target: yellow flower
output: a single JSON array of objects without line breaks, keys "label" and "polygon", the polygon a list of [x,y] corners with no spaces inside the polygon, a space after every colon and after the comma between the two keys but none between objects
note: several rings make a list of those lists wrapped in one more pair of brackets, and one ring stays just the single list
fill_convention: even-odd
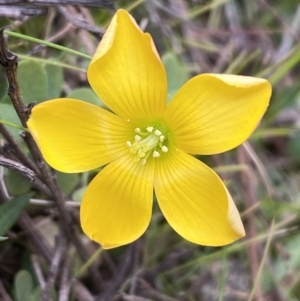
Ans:
[{"label": "yellow flower", "polygon": [[153,186],[162,213],[173,229],[189,241],[203,245],[218,246],[230,243],[244,235],[244,229],[238,212],[227,189],[214,171],[189,154],[211,155],[230,150],[245,141],[254,130],[266,110],[271,93],[271,87],[265,79],[232,75],[204,74],[191,78],[177,93],[167,107],[167,86],[166,73],[150,35],[141,31],[132,17],[125,10],[118,10],[111,22],[89,66],[87,73],[89,82],[94,91],[114,113],[105,110],[97,106],[73,99],[54,99],[35,106],[28,122],[28,127],[39,147],[45,159],[53,168],[67,173],[84,172],[107,164],[88,186],[82,202],[80,213],[82,229],[91,239],[97,241],[106,249],[130,243],[142,235],[148,226],[151,218],[153,195]]}]

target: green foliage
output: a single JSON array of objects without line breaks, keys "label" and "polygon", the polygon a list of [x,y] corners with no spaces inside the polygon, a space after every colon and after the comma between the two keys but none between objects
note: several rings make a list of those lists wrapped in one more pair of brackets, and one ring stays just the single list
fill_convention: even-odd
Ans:
[{"label": "green foliage", "polygon": [[75,89],[69,93],[67,97],[85,101],[102,107],[106,107],[105,106],[104,104],[94,92],[91,88],[87,88],[83,87],[85,88],[79,88]]},{"label": "green foliage", "polygon": [[169,100],[173,97],[176,92],[187,80],[189,76],[186,68],[184,65],[173,52],[168,52],[163,55],[162,60],[163,63],[166,69],[168,84],[168,98]]},{"label": "green foliage", "polygon": [[[16,300],[17,301],[40,301],[41,299],[42,294],[42,290],[40,286],[35,287],[33,281],[32,275],[26,270],[20,270],[16,275],[14,279],[14,292]],[[55,290],[51,290],[50,294],[53,301],[57,301],[57,294]]]},{"label": "green foliage", "polygon": [[[0,119],[11,123],[16,125],[21,126],[21,123],[17,114],[15,110],[11,104],[5,103],[0,103]],[[7,127],[8,130],[15,140],[20,141],[22,140],[20,136],[20,134],[21,130],[11,127]]]},{"label": "green foliage", "polygon": [[50,99],[57,98],[61,95],[61,93],[63,82],[63,71],[62,67],[49,64],[46,64],[44,68],[45,68],[47,75],[47,94],[46,99]]},{"label": "green foliage", "polygon": [[77,174],[69,174],[56,171],[56,178],[59,188],[67,195],[68,195],[73,191],[79,180],[79,175]]},{"label": "green foliage", "polygon": [[48,99],[56,98],[60,96],[63,83],[63,71],[61,67],[49,64],[43,65],[42,63],[36,62],[32,60],[24,60],[19,63],[18,70],[18,77],[20,88],[24,103],[28,104],[32,102],[42,102]]},{"label": "green foliage", "polygon": [[28,192],[29,192],[30,188],[31,188],[31,184],[27,178],[21,174],[15,171],[9,169],[5,177],[5,181],[9,192],[14,195],[16,196],[24,194]]},{"label": "green foliage", "polygon": [[28,203],[29,203],[30,195],[26,195],[18,196],[9,201],[6,202],[0,206],[0,236],[4,235],[14,224]]},{"label": "green foliage", "polygon": [[20,270],[16,275],[14,280],[15,296],[17,301],[33,301],[32,299],[33,281],[31,275],[28,271],[24,270]]},{"label": "green foliage", "polygon": [[47,73],[44,67],[40,64],[36,62],[28,60],[20,61],[18,68],[18,78],[21,92],[24,103],[28,104],[32,102],[36,102],[38,103],[47,100],[47,90],[48,82]]}]

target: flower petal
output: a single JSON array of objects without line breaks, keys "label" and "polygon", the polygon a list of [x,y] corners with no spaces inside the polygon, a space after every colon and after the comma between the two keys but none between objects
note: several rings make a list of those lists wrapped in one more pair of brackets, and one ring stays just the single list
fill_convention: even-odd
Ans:
[{"label": "flower petal", "polygon": [[166,107],[167,87],[166,73],[158,55],[152,39],[150,35],[141,31],[133,18],[125,10],[118,10],[111,22],[98,48],[88,69],[88,76],[89,82],[96,93],[111,110],[125,119],[135,118],[139,119],[144,118],[156,118],[161,116]]},{"label": "flower petal", "polygon": [[179,150],[171,150],[170,155],[156,165],[155,170],[154,186],[159,205],[165,217],[174,230],[186,239],[197,244],[213,246],[219,246],[231,243],[245,234],[243,226],[238,212],[226,188],[223,183],[214,171],[200,161],[189,155]]},{"label": "flower petal", "polygon": [[267,108],[271,92],[271,85],[264,79],[243,76],[231,75],[204,74],[195,77],[188,81],[177,93],[167,109],[165,117],[167,123],[172,130],[174,142],[177,147],[189,153],[206,155],[220,153],[231,149],[239,145],[247,139],[255,129]]},{"label": "flower petal", "polygon": [[153,166],[149,160],[145,166],[133,161],[132,156],[128,154],[111,163],[102,170],[92,181],[88,187],[83,199],[80,212],[81,224],[83,231],[93,240],[101,244],[104,249],[112,248],[130,243],[140,237],[145,231],[149,224],[151,217],[153,193]]},{"label": "flower petal", "polygon": [[101,166],[119,157],[128,151],[125,144],[127,140],[131,139],[133,130],[126,121],[124,121],[117,116],[97,106],[79,100],[63,98],[44,102],[36,106],[32,110],[31,115],[27,123],[29,130],[40,149],[46,161],[54,168],[63,172],[81,172],[93,169]]}]

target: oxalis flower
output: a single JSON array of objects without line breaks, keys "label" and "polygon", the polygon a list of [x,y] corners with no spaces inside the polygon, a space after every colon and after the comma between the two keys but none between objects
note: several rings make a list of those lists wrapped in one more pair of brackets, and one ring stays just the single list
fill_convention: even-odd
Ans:
[{"label": "oxalis flower", "polygon": [[227,189],[215,172],[192,155],[209,155],[224,152],[238,146],[248,138],[259,122],[267,107],[271,92],[270,84],[264,79],[234,75],[202,74],[194,77],[182,86],[168,106],[166,101],[167,97],[167,84],[166,73],[150,35],[141,31],[132,17],[125,10],[118,10],[111,22],[88,68],[87,74],[90,85],[112,112],[79,100],[64,98],[47,101],[34,107],[27,125],[46,161],[54,168],[63,172],[72,173],[83,172],[106,165],[90,183],[84,195],[80,210],[80,218],[83,231],[93,240],[98,242],[106,249],[130,243],[142,235],[150,223],[154,189],[159,206],[166,219],[174,230],[190,242],[205,245],[218,246],[230,243],[244,235],[244,229],[238,212]]}]

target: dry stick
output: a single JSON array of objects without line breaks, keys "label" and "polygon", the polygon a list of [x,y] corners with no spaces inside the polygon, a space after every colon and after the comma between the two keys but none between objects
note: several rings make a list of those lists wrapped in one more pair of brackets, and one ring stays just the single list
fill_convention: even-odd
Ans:
[{"label": "dry stick", "polygon": [[56,242],[56,248],[51,264],[47,281],[45,286],[42,291],[42,294],[41,301],[52,301],[50,294],[53,287],[58,274],[60,265],[63,255],[65,252],[67,245],[65,240],[62,234],[61,234],[57,237]]},{"label": "dry stick", "polygon": [[170,301],[180,301],[179,299],[171,297],[159,292],[149,285],[150,284],[143,279],[139,279],[139,296],[150,298],[145,300],[151,300]]},{"label": "dry stick", "polygon": [[16,143],[14,139],[8,131],[3,124],[0,123],[0,132],[9,145],[11,147],[10,148],[16,156],[21,162],[23,164],[35,172],[38,177],[40,177],[40,172],[39,170],[34,163],[30,160],[28,158],[23,152],[20,148],[18,144]]},{"label": "dry stick", "polygon": [[[29,133],[23,131],[22,136],[38,166],[44,179],[44,183],[48,186],[52,194],[53,199],[55,202],[59,212],[61,225],[68,238],[74,245],[83,261],[88,260],[89,255],[81,242],[75,227],[74,222],[70,213],[65,206],[65,200],[54,179],[50,170],[46,165],[39,150],[32,137]],[[17,113],[23,126],[27,128],[28,115],[30,108],[25,106],[21,97],[19,85],[17,79],[17,56],[12,54],[8,49],[6,40],[3,33],[3,30],[0,30],[0,62],[4,67],[8,79],[9,87],[8,94],[10,97]],[[90,271],[92,276],[92,280],[97,288],[99,288],[102,282],[100,274],[96,269],[95,266],[91,266]]]},{"label": "dry stick", "polygon": [[75,294],[78,301],[94,301],[94,298],[87,289],[87,288],[83,286],[81,282],[79,282],[74,276],[71,280],[69,274],[69,272],[71,263],[71,259],[69,255],[64,262],[62,269],[60,281],[60,285],[59,292],[58,301],[68,301],[71,288],[74,287]]},{"label": "dry stick", "polygon": [[116,292],[121,285],[125,280],[125,278],[129,276],[128,275],[131,269],[132,263],[132,255],[134,251],[135,247],[135,242],[127,247],[126,253],[124,255],[123,259],[120,264],[113,279],[111,280],[105,292],[97,297],[94,301],[102,301],[113,300]]},{"label": "dry stick", "polygon": [[47,11],[46,8],[25,7],[8,5],[1,5],[1,7],[0,16],[3,17],[21,20],[23,20],[29,17],[30,16],[34,16],[45,15]]},{"label": "dry stick", "polygon": [[2,166],[15,171],[25,176],[26,177],[32,182],[36,179],[36,175],[35,174],[32,170],[17,162],[0,156],[0,166]]},{"label": "dry stick", "polygon": [[64,261],[61,273],[60,282],[59,281],[60,285],[59,290],[58,301],[67,301],[69,300],[69,296],[72,284],[69,273],[70,263],[71,263],[70,256],[66,256],[66,260]]},{"label": "dry stick", "polygon": [[26,231],[27,235],[36,249],[43,257],[47,262],[51,262],[53,253],[52,249],[51,249],[46,241],[40,232],[38,231],[37,230],[28,214],[24,212],[23,212],[21,216],[19,218],[17,222],[17,223],[20,227]]},{"label": "dry stick", "polygon": [[28,1],[20,0],[14,0],[13,2],[9,0],[6,1],[11,3],[9,4],[17,4],[22,5],[27,2],[31,3],[29,4],[31,5],[35,5],[39,7],[45,5],[49,6],[64,5],[76,5],[83,6],[96,7],[103,8],[114,9],[114,1],[116,0],[32,0]]},{"label": "dry stick", "polygon": [[[50,191],[46,185],[38,178],[36,177],[32,183],[32,187],[33,187],[40,191],[50,198],[52,197],[52,195]],[[10,152],[10,147],[9,145],[5,145],[2,147],[0,147],[0,154],[4,156],[6,158],[15,161],[18,159],[15,155]]]},{"label": "dry stick", "polygon": [[85,22],[85,20],[76,16],[74,16],[74,14],[71,15],[68,10],[68,9],[60,5],[57,6],[59,12],[64,16],[66,20],[67,20],[74,25],[78,27],[101,36],[105,33],[105,30],[101,28],[91,25]]},{"label": "dry stick", "polygon": [[38,256],[34,254],[32,254],[31,257],[31,261],[33,269],[35,273],[35,275],[41,288],[44,289],[44,288],[46,284],[42,270],[41,265],[40,265]]},{"label": "dry stick", "polygon": [[0,298],[1,296],[0,300],[3,301],[1,300],[6,301],[13,301],[10,297],[5,288],[0,278]]}]

